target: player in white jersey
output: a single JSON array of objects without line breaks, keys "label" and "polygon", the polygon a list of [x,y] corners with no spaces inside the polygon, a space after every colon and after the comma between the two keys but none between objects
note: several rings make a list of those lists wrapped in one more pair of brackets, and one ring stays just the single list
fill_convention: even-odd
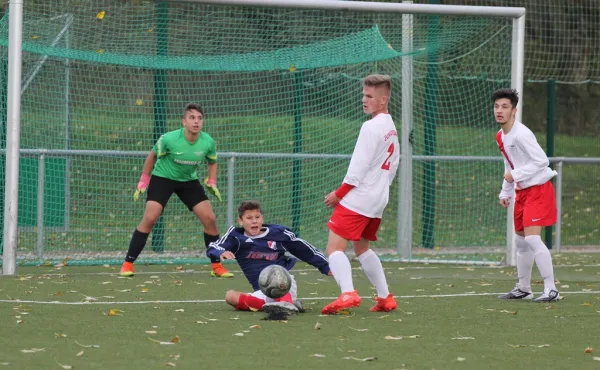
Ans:
[{"label": "player in white jersey", "polygon": [[507,299],[532,299],[531,280],[533,264],[535,262],[544,281],[544,293],[534,300],[538,302],[548,302],[560,300],[560,295],[555,285],[551,253],[541,239],[542,227],[553,225],[557,219],[557,212],[554,189],[551,180],[557,173],[548,167],[549,161],[545,153],[538,143],[532,131],[520,122],[515,120],[519,93],[512,89],[500,89],[491,94],[494,105],[494,116],[501,128],[496,135],[496,140],[504,159],[504,177],[501,191],[499,196],[501,205],[506,208],[510,205],[511,199],[515,196],[514,218],[518,282],[514,289],[498,298]]},{"label": "player in white jersey", "polygon": [[363,79],[363,111],[373,117],[362,125],[346,175],[341,186],[325,198],[325,203],[328,207],[335,208],[328,223],[330,229],[327,250],[331,271],[341,290],[339,298],[322,309],[322,314],[334,314],[345,308],[360,306],[361,298],[354,289],[350,262],[345,254],[348,241],[352,241],[356,256],[369,280],[377,290],[376,304],[369,310],[373,312],[390,311],[396,309],[397,304],[389,290],[381,262],[373,250],[369,248],[369,242],[377,240],[376,233],[379,227],[384,209],[388,202],[389,188],[395,176],[399,162],[399,146],[396,128],[388,110],[388,104],[391,92],[391,79],[385,75],[370,75]]}]

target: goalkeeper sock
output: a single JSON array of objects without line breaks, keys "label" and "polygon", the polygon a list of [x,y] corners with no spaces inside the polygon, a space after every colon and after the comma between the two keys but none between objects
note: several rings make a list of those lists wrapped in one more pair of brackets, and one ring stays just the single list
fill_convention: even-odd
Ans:
[{"label": "goalkeeper sock", "polygon": [[[205,233],[204,234],[204,240],[206,248],[207,250],[209,247],[210,243],[215,242],[219,239],[219,235],[212,235]],[[221,261],[219,257],[209,257],[211,261],[211,263],[221,263]]]},{"label": "goalkeeper sock", "polygon": [[350,292],[354,291],[354,288],[352,278],[351,264],[344,252],[339,251],[335,251],[329,255],[329,261],[330,269],[332,273],[334,278],[338,284],[340,288],[342,293]]},{"label": "goalkeeper sock", "polygon": [[144,248],[149,235],[149,233],[145,233],[141,232],[136,229],[133,233],[125,261],[133,263],[138,257]]},{"label": "goalkeeper sock", "polygon": [[390,294],[385,275],[380,259],[378,257],[372,249],[368,249],[368,250],[357,257],[358,261],[359,261],[364,272],[373,286],[376,288],[378,297],[382,298],[386,298]]}]

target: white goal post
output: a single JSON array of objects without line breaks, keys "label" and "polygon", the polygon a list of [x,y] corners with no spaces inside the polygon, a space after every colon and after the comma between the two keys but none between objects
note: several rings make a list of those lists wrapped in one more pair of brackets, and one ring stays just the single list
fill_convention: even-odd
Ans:
[{"label": "white goal post", "polygon": [[[522,97],[523,89],[525,22],[525,7],[498,7],[414,4],[408,2],[400,3],[386,3],[355,1],[315,0],[292,1],[286,0],[167,0],[174,3],[197,3],[219,5],[274,8],[281,8],[396,13],[400,16],[413,14],[497,17],[512,19],[511,87],[517,90]],[[21,79],[23,14],[23,0],[9,0],[9,7],[8,84],[6,152],[6,170],[3,242],[3,255],[2,274],[14,275],[16,266],[16,255],[18,239],[18,199],[20,140]],[[411,260],[412,230],[412,217],[402,217],[411,213],[412,185],[411,179],[412,161],[406,159],[412,157],[412,151],[408,142],[412,118],[410,110],[411,92],[410,85],[410,62],[403,65],[403,94],[402,99],[406,98],[407,104],[403,104],[401,166],[399,176],[398,225],[398,233],[397,247],[403,260]],[[506,240],[506,253],[505,264],[515,266],[514,231],[511,206],[507,213]],[[522,100],[520,98],[516,118],[521,121],[522,111]],[[410,24],[410,17],[403,17],[404,24]]]}]

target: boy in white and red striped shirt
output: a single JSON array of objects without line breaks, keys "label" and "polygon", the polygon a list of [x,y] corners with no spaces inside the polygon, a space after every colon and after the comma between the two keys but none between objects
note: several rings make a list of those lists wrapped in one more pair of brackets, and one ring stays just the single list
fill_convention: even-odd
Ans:
[{"label": "boy in white and red striped shirt", "polygon": [[512,89],[500,89],[491,94],[494,105],[494,117],[501,128],[496,135],[496,141],[504,158],[504,175],[502,189],[499,196],[501,205],[506,208],[510,205],[511,199],[516,195],[514,211],[515,241],[517,252],[516,258],[517,264],[518,282],[514,289],[498,298],[507,299],[532,299],[531,278],[533,263],[535,262],[544,281],[544,293],[534,300],[540,302],[548,302],[560,300],[560,296],[554,282],[554,275],[551,254],[541,238],[542,227],[553,225],[557,219],[557,212],[554,189],[551,180],[557,173],[548,167],[549,160],[531,130],[515,119],[518,101],[518,92]]}]

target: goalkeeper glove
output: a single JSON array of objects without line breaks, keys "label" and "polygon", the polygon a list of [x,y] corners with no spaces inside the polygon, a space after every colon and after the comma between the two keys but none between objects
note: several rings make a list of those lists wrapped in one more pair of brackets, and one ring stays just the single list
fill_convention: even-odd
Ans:
[{"label": "goalkeeper glove", "polygon": [[149,184],[150,180],[150,176],[146,173],[142,173],[142,174],[139,181],[137,186],[137,190],[134,193],[133,197],[134,201],[138,201],[140,194],[141,194],[145,192]]},{"label": "goalkeeper glove", "polygon": [[208,191],[212,194],[220,201],[222,201],[222,198],[220,193],[216,185],[216,180],[214,179],[210,179],[206,178],[204,182],[204,183],[207,187]]}]

